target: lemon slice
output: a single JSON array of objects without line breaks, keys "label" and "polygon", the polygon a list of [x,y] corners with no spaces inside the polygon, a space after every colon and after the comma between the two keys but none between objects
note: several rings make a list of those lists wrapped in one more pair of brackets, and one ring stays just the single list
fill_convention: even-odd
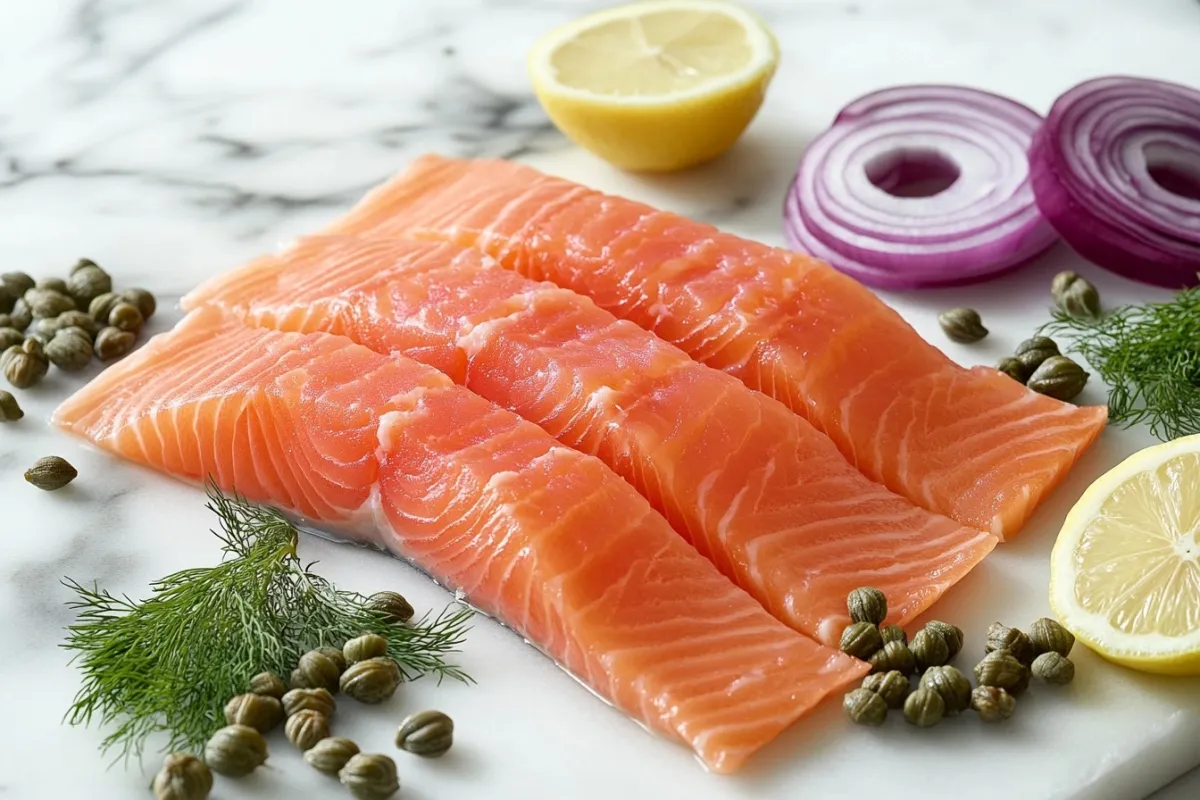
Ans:
[{"label": "lemon slice", "polygon": [[597,12],[545,34],[531,49],[527,64],[536,95],[555,125],[573,141],[621,168],[638,171],[672,171],[699,163],[721,154],[735,142],[758,111],[778,60],[778,45],[767,27],[747,10],[721,0],[650,0]]},{"label": "lemon slice", "polygon": [[1110,660],[1142,671],[1179,675],[1200,674],[1200,436],[1191,436],[1149,448],[1133,455],[1093,483],[1069,513],[1051,555],[1050,603],[1063,625],[1096,652]]}]

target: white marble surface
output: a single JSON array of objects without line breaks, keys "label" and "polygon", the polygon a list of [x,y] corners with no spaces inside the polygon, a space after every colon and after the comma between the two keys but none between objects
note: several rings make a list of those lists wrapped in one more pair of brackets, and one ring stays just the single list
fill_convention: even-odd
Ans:
[{"label": "white marble surface", "polygon": [[[666,179],[622,176],[565,143],[543,117],[526,84],[522,55],[540,31],[599,4],[569,0],[263,0],[109,0],[4,2],[0,10],[0,247],[4,268],[50,275],[86,254],[110,268],[121,284],[152,287],[168,304],[198,281],[336,215],[367,188],[421,152],[512,157],[600,187],[632,195],[779,244],[779,207],[791,164],[839,106],[864,91],[897,82],[960,81],[1007,93],[1042,110],[1069,84],[1101,73],[1136,73],[1200,85],[1200,4],[1192,0],[755,0],[783,44],[783,63],[762,114],[734,153],[703,169]],[[894,798],[919,796],[931,770],[945,770],[957,747],[995,751],[995,775],[980,776],[986,758],[946,773],[963,782],[955,797],[994,797],[1008,780],[1021,797],[1141,798],[1200,760],[1197,683],[1139,678],[1081,654],[1079,684],[1065,696],[1046,699],[1004,737],[952,725],[923,742],[897,727],[875,737],[844,729],[829,708],[769,749],[749,775],[732,782],[701,774],[675,747],[643,736],[498,627],[481,619],[469,639],[461,662],[481,680],[475,688],[414,683],[393,706],[355,716],[347,731],[388,751],[395,718],[419,704],[443,707],[459,720],[460,746],[440,765],[400,760],[406,798],[592,796],[679,792],[697,797],[790,796],[832,797],[879,787],[857,764],[887,758]],[[0,675],[6,722],[0,734],[0,795],[7,798],[142,797],[148,776],[107,765],[95,750],[100,734],[60,724],[78,678],[57,646],[69,621],[63,575],[139,596],[154,577],[216,557],[199,493],[86,450],[45,426],[49,412],[82,379],[56,376],[22,397],[28,418],[0,429],[0,628],[7,639]],[[998,605],[1019,619],[1045,613],[1045,561],[1058,521],[1087,480],[1148,439],[1112,430],[1017,543],[998,552],[939,608],[940,616],[981,625]],[[375,554],[308,540],[304,548],[337,582],[366,592],[394,585],[423,607],[440,607],[448,598],[410,570]],[[1040,315],[1045,275],[1072,256],[1060,251],[1030,272],[1003,280],[981,302],[994,330],[1014,329],[994,347],[1011,346]],[[215,798],[344,796],[305,770],[283,742],[273,742],[274,768],[237,787],[223,781]],[[37,457],[53,451],[77,463],[82,477],[69,489],[49,496],[24,485],[20,472]],[[893,299],[924,332],[950,293]],[[1106,276],[1098,278],[1109,297],[1154,297],[1154,293]],[[1155,795],[1155,800],[1200,798],[1200,774]],[[964,363],[993,359],[998,352],[957,351]],[[168,310],[153,321],[160,331],[176,317]]]}]

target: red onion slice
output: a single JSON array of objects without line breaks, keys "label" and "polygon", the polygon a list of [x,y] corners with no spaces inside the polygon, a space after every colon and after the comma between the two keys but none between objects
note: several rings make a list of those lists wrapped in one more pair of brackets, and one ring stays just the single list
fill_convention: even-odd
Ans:
[{"label": "red onion slice", "polygon": [[892,88],[866,95],[841,110],[832,127],[808,146],[785,200],[785,235],[790,246],[821,259],[872,287],[899,289],[970,282],[1014,268],[1048,248],[1058,237],[1037,210],[1030,184],[1026,151],[1042,119],[1029,108],[994,94],[959,86],[918,85]]},{"label": "red onion slice", "polygon": [[1177,289],[1198,284],[1200,267],[1200,91],[1161,81],[1119,76],[1089,80],[1069,90],[1055,102],[1044,125],[1035,136],[1029,155],[1035,195],[1042,213],[1077,252],[1106,269],[1146,283]]}]

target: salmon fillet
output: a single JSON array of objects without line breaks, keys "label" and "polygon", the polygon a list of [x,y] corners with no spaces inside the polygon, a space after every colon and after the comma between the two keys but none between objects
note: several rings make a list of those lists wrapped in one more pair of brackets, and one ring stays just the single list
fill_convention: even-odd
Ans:
[{"label": "salmon fillet", "polygon": [[449,244],[339,237],[306,239],[277,256],[260,259],[233,273],[213,279],[183,300],[187,309],[209,303],[251,324],[292,331],[337,333],[381,352],[398,352],[436,366],[473,391],[535,423],[567,445],[598,457],[637,488],[700,552],[786,624],[833,645],[849,621],[844,598],[850,590],[866,584],[882,589],[889,599],[890,621],[903,625],[927,607],[994,548],[995,538],[914,506],[856,471],[826,437],[775,400],[747,388],[734,378],[693,361],[685,353],[628,321],[619,320],[581,295],[507,271],[477,251]]},{"label": "salmon fillet", "polygon": [[1104,427],[1106,408],[1073,406],[1037,394],[990,368],[963,369],[921,338],[897,314],[857,282],[812,258],[729,235],[712,227],[626,199],[607,195],[511,162],[425,157],[373,192],[325,232],[376,236],[417,235],[480,248],[509,269],[589,295],[601,307],[658,334],[698,359],[785,403],[830,437],[848,459],[866,475],[925,508],[1004,538],[1013,536]]},{"label": "salmon fillet", "polygon": [[380,545],[411,561],[537,646],[607,700],[649,727],[688,744],[713,771],[730,772],[821,699],[861,678],[869,666],[784,627],[688,546],[637,493],[596,459],[564,447],[535,426],[475,395],[430,368],[400,356],[383,356],[339,336],[248,329],[211,310],[201,310],[104,373],[57,409],[56,424],[120,456],[195,482],[210,476],[221,486],[302,517],[315,525]]}]

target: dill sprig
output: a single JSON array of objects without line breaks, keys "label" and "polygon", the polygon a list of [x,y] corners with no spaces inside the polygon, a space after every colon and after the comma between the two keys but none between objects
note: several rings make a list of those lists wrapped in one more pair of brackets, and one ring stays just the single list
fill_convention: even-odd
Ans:
[{"label": "dill sprig", "polygon": [[297,554],[298,530],[275,509],[259,507],[210,487],[208,508],[219,516],[224,559],[216,566],[179,571],[151,584],[151,597],[141,602],[65,578],[77,597],[68,605],[79,613],[62,647],[71,651],[83,674],[83,684],[65,718],[72,724],[113,725],[102,744],[103,751],[119,749],[118,759],[141,758],[147,737],[163,731],[170,737],[164,749],[199,751],[209,736],[224,724],[223,707],[229,697],[244,692],[251,676],[267,669],[286,678],[303,653],[318,646],[338,646],[365,631],[384,635],[406,681],[428,674],[470,682],[469,676],[445,659],[463,640],[471,610],[449,607],[436,617],[407,624],[395,623],[369,607],[369,597],[338,589],[300,562]]},{"label": "dill sprig", "polygon": [[1125,306],[1114,310],[1099,320],[1086,320],[1072,317],[1061,311],[1054,311],[1054,320],[1042,328],[1054,336],[1065,336],[1071,350],[1082,355],[1110,387],[1108,401],[1110,420],[1129,426],[1140,423],[1148,425],[1153,435],[1164,441],[1200,432],[1200,287],[1179,292],[1170,302]]}]

